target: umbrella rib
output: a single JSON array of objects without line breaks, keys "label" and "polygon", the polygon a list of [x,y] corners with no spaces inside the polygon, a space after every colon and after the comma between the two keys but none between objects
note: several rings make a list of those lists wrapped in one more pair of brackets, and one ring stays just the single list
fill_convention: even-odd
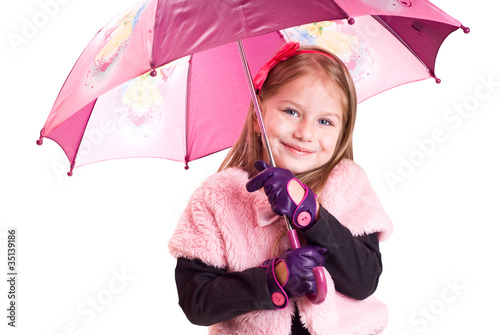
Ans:
[{"label": "umbrella rib", "polygon": [[188,149],[189,133],[189,117],[190,103],[191,79],[192,63],[193,55],[191,55],[189,60],[188,62],[189,66],[187,76],[186,94],[185,121],[185,158],[184,156],[185,164],[185,170],[189,169],[188,163],[189,161]]},{"label": "umbrella rib", "polygon": [[391,33],[394,37],[398,39],[398,41],[404,45],[414,56],[418,60],[425,66],[429,74],[439,83],[440,81],[435,75],[434,73],[427,65],[416,53],[406,42],[402,37],[398,34],[383,20],[377,15],[372,15],[372,17]]}]

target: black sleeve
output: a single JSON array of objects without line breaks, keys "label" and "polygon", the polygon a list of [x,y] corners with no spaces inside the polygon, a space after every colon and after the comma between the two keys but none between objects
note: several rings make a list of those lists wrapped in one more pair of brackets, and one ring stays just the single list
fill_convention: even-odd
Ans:
[{"label": "black sleeve", "polygon": [[308,243],[322,246],[328,249],[328,253],[325,256],[326,262],[325,267],[331,275],[337,291],[354,299],[361,300],[365,299],[373,293],[377,287],[379,278],[382,272],[382,264],[377,233],[359,236],[353,236],[349,229],[344,226],[331,214],[320,205],[319,219],[311,228],[303,233]]},{"label": "black sleeve", "polygon": [[250,268],[244,271],[228,273],[226,270],[210,266],[199,260],[189,260],[185,258],[178,258],[175,275],[179,298],[179,304],[191,323],[206,326],[225,321],[247,312],[258,310],[274,310],[267,288],[266,268]]}]

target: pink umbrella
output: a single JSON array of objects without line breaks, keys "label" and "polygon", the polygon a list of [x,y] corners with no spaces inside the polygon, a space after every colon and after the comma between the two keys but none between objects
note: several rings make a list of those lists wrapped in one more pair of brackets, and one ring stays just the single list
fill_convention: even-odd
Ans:
[{"label": "pink umbrella", "polygon": [[[190,1],[184,0],[146,0],[122,14],[98,32],[79,58],[57,97],[37,143],[41,146],[44,137],[54,140],[62,147],[71,164],[69,176],[75,167],[104,160],[128,157],[159,157],[187,162],[230,147],[236,140],[243,125],[249,100],[255,98],[251,77],[287,41],[318,45],[329,49],[343,60],[353,76],[359,101],[401,84],[433,77],[439,82],[434,73],[434,64],[440,45],[449,34],[460,27],[466,34],[469,30],[426,0],[361,0],[357,1],[341,0],[241,0],[238,5],[221,0]],[[319,267],[314,270],[317,283],[317,294],[307,296],[314,303],[321,303],[326,295],[326,283],[323,269]],[[287,220],[288,235],[292,248],[299,247],[298,237]],[[257,109],[256,113],[261,125],[260,113]]]},{"label": "pink umbrella", "polygon": [[401,84],[433,77],[435,59],[440,45],[447,36],[459,27],[468,32],[465,27],[426,0],[400,0],[396,1],[368,0],[351,1],[347,0],[244,0],[237,5],[222,0],[196,1],[146,0],[118,16],[96,34],[75,64],[57,98],[37,141],[41,145],[44,137],[52,139],[62,147],[70,162],[70,176],[74,167],[104,160],[131,157],[157,157],[180,161],[188,162],[229,147],[235,142],[244,121],[250,97],[236,41],[242,41],[251,73],[255,73],[286,41],[297,41],[303,44],[316,44],[332,50],[346,63],[356,83],[359,101]]}]

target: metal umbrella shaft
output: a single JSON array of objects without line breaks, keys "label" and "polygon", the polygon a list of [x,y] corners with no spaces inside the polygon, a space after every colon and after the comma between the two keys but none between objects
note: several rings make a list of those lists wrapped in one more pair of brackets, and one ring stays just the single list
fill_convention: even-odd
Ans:
[{"label": "metal umbrella shaft", "polygon": [[[250,93],[257,121],[261,132],[261,136],[269,157],[271,167],[276,166],[268,139],[267,134],[263,120],[260,105],[258,101],[248,63],[242,42],[238,39],[237,44],[239,53],[242,63]],[[308,294],[307,296],[310,301],[315,304],[319,304],[325,300],[327,292],[326,276],[325,276],[323,267],[318,266],[313,269],[313,272],[316,280],[317,294]],[[284,216],[286,224],[288,238],[292,249],[296,249],[300,247],[300,243],[295,229],[294,229],[290,220],[287,216]]]}]

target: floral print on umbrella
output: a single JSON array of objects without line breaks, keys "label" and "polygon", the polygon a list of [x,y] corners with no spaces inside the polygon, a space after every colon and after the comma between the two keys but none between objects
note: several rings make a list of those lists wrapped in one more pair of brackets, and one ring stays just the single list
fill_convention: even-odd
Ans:
[{"label": "floral print on umbrella", "polygon": [[156,76],[152,76],[149,72],[130,81],[121,86],[119,93],[120,105],[123,107],[118,109],[118,128],[123,129],[130,127],[146,127],[154,130],[158,128],[162,114],[162,109],[158,108],[164,100],[161,92],[163,86],[174,71],[177,65],[178,61],[174,61],[156,69]]},{"label": "floral print on umbrella", "polygon": [[123,52],[127,47],[134,28],[138,21],[143,10],[149,1],[148,0],[127,12],[116,20],[115,22],[110,24],[101,31],[102,39],[101,43],[103,45],[95,57],[87,74],[86,85],[90,85],[93,79],[93,78],[106,71]]},{"label": "floral print on umbrella", "polygon": [[306,45],[316,45],[324,48],[330,51],[339,57],[350,71],[355,83],[369,75],[369,68],[373,63],[373,59],[370,55],[370,51],[357,36],[348,33],[349,27],[347,23],[343,21],[324,21],[322,22],[314,23],[286,29],[285,28],[284,33],[290,41],[294,41]]}]

